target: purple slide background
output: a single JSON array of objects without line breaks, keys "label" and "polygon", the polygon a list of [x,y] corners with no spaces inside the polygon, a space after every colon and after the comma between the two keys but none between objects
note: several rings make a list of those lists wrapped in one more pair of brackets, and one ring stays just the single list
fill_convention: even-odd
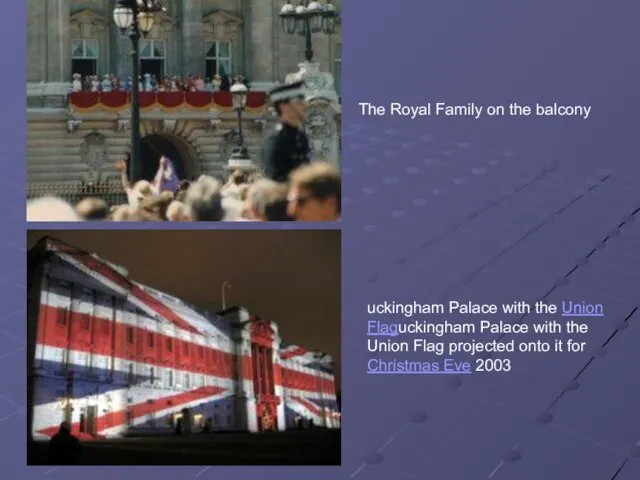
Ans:
[{"label": "purple slide background", "polygon": [[[25,303],[24,212],[25,104],[25,2],[8,2],[4,7],[0,32],[5,67],[1,153],[3,214],[0,325],[0,432],[3,448],[0,457],[3,478],[132,479],[145,475],[157,478],[306,479],[569,480],[637,480],[640,476],[640,248],[640,164],[639,160],[640,62],[638,55],[640,8],[636,2],[581,0],[522,2],[502,0],[439,2],[365,0],[345,2],[343,9],[344,190],[343,315],[343,467],[303,468],[179,467],[163,468],[27,468],[25,454]],[[437,302],[449,297],[485,302],[586,300],[605,304],[606,317],[589,320],[589,346],[583,355],[513,355],[514,371],[506,375],[434,376],[366,376],[366,304],[387,300]],[[592,105],[591,119],[570,118],[396,119],[359,117],[358,101],[420,103],[431,101],[490,104],[552,102]]]}]

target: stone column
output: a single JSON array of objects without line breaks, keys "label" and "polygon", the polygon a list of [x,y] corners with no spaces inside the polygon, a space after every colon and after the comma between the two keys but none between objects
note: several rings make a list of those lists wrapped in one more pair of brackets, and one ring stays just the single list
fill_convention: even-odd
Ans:
[{"label": "stone column", "polygon": [[[119,55],[119,42],[121,34],[120,28],[119,30],[113,21],[106,27],[109,34],[108,33],[109,50],[109,54],[108,67],[109,73],[113,73],[117,76],[121,75],[120,74]],[[109,16],[111,13],[109,11]]]},{"label": "stone column", "polygon": [[116,28],[118,33],[117,42],[117,55],[116,59],[117,65],[116,64],[117,75],[123,82],[128,80],[132,73],[132,56],[131,54],[133,49],[131,41],[128,36],[121,34],[120,30]]},{"label": "stone column", "polygon": [[28,0],[27,7],[28,10],[27,17],[27,83],[46,82],[46,54],[47,50],[46,27],[47,29],[46,21],[47,17],[46,13],[46,3],[39,0]]},{"label": "stone column", "polygon": [[191,74],[195,75],[199,73],[204,74],[205,69],[204,54],[203,21],[202,4],[202,0],[182,0],[182,22],[181,26],[183,63],[182,64],[183,74],[186,76]]},{"label": "stone column", "polygon": [[70,25],[70,0],[48,0],[46,3],[47,10],[45,19],[47,31],[47,59],[46,57],[47,70],[46,81],[49,83],[60,84],[70,84],[72,80],[71,76],[70,43],[69,29]]},{"label": "stone column", "polygon": [[274,27],[280,25],[274,21],[276,20],[275,16],[284,2],[269,0],[250,0],[250,18],[253,20],[250,25],[246,25],[245,29],[250,30],[250,44],[249,48],[253,62],[253,71],[250,78],[252,82],[270,82],[275,80],[274,63],[276,55],[274,36]]}]

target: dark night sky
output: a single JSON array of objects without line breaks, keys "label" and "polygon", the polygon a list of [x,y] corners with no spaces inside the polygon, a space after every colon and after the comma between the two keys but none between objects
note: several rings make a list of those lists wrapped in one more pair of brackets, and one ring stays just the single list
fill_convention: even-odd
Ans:
[{"label": "dark night sky", "polygon": [[148,231],[64,231],[28,231],[28,249],[44,236],[50,236],[86,251],[97,254],[128,269],[132,279],[178,297],[212,312],[222,310],[221,284],[226,280],[233,286],[226,293],[226,306],[242,305],[257,316],[277,322],[284,342],[331,354],[335,361],[337,382],[340,375],[341,278],[340,231],[290,231],[234,230],[194,231],[178,230]]}]

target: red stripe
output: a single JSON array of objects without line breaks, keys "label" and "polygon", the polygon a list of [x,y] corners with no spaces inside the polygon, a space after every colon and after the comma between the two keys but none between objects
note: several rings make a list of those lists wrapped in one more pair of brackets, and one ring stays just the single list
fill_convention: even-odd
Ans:
[{"label": "red stripe", "polygon": [[298,397],[291,397],[293,400],[298,402],[301,404],[310,411],[316,415],[321,416],[322,416],[322,413],[317,406],[310,402],[302,398]]},{"label": "red stripe", "polygon": [[[157,399],[152,402],[144,402],[132,405],[129,410],[132,419],[143,417],[152,413],[175,408],[188,403],[217,395],[227,390],[219,387],[202,387],[191,391]],[[110,428],[117,427],[123,425],[127,422],[127,410],[121,410],[100,416],[96,420],[96,431],[100,432]],[[54,426],[38,431],[38,433],[51,437],[57,433],[59,426]],[[72,432],[75,434],[79,433],[80,422],[72,423]]]},{"label": "red stripe", "polygon": [[197,332],[199,331],[162,302],[140,288],[112,268],[91,255],[60,244],[56,243],[54,247],[57,251],[71,255],[78,262],[91,271],[101,276],[125,290],[129,290],[132,295],[152,310],[180,328],[190,332]]},{"label": "red stripe", "polygon": [[328,379],[318,376],[281,367],[282,381],[282,386],[285,388],[313,392],[318,393],[335,395],[335,385],[333,379]]},{"label": "red stripe", "polygon": [[[68,311],[42,304],[40,308],[38,326],[37,343],[53,347],[73,350],[116,358],[195,373],[204,373],[225,378],[233,378],[233,355],[216,349],[171,337],[158,333],[153,333],[138,327],[130,326],[91,315]],[[66,324],[60,324],[58,320],[66,314]],[[150,346],[150,333],[153,337],[153,347]],[[133,338],[133,343],[128,342],[130,334]]]},{"label": "red stripe", "polygon": [[281,353],[280,357],[284,360],[297,356],[304,355],[307,351],[300,347],[296,347],[292,350],[287,351]]},{"label": "red stripe", "polygon": [[[37,343],[51,347],[67,349],[161,367],[168,368],[199,374],[205,374],[225,378],[234,378],[233,369],[234,355],[213,348],[203,346],[157,333],[153,333],[153,347],[149,346],[149,332],[141,328],[118,323],[91,315],[72,312],[42,304],[38,325]],[[326,394],[335,394],[334,380],[273,365],[274,384],[286,388]],[[250,357],[243,356],[244,378],[252,379],[252,370]],[[67,323],[60,325],[57,320],[66,313]],[[133,336],[133,343],[128,342],[128,330]],[[172,352],[167,351],[170,343]],[[90,327],[85,331],[84,326]]]},{"label": "red stripe", "polygon": [[51,246],[54,251],[72,256],[76,261],[80,263],[85,267],[94,272],[98,273],[119,287],[125,289],[129,289],[131,285],[128,279],[112,268],[108,266],[91,255],[56,241],[52,241]]},{"label": "red stripe", "polygon": [[197,329],[192,326],[176,313],[162,302],[146,292],[136,285],[133,285],[131,293],[134,296],[154,311],[178,327],[184,330],[196,333],[200,333]]}]

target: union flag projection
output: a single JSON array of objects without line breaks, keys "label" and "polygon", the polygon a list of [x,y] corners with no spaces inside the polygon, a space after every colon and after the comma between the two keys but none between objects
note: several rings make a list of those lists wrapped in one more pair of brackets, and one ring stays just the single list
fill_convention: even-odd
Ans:
[{"label": "union flag projection", "polygon": [[256,432],[309,427],[341,428],[332,360],[328,355],[282,344],[277,323],[257,317],[244,307],[234,307],[214,315],[200,310],[179,299],[130,279],[125,268],[51,238],[44,238],[29,253],[29,294],[28,315],[29,337],[29,431],[35,439],[51,438],[62,421],[71,423],[73,433],[83,439],[114,437],[137,431],[175,430],[179,425],[183,431],[228,430]]}]

